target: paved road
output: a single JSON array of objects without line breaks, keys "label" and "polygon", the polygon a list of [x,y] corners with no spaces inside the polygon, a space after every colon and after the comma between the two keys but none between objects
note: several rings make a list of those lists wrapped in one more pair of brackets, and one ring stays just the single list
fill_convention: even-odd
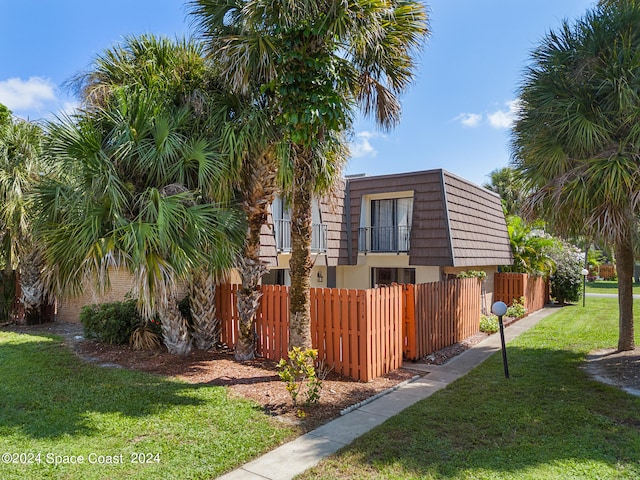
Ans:
[{"label": "paved road", "polygon": [[[617,298],[619,294],[615,293],[586,293],[587,298],[591,297],[610,298]],[[640,299],[640,295],[636,294],[632,296],[635,298],[633,299]]]}]

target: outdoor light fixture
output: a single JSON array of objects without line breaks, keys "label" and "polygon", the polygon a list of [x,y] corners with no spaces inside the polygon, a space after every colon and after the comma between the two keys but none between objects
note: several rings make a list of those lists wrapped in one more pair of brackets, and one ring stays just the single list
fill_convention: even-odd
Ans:
[{"label": "outdoor light fixture", "polygon": [[581,273],[583,277],[583,307],[585,307],[586,299],[586,278],[589,273],[589,270],[585,268],[584,267],[581,271]]},{"label": "outdoor light fixture", "polygon": [[320,283],[324,282],[323,281],[323,276],[321,272],[318,272],[317,275],[317,281]]},{"label": "outdoor light fixture", "polygon": [[504,335],[503,321],[503,317],[507,311],[507,306],[503,301],[498,301],[492,304],[491,312],[498,316],[501,341],[502,354],[503,360],[504,372],[505,378],[509,378],[508,364],[507,359],[506,349]]}]

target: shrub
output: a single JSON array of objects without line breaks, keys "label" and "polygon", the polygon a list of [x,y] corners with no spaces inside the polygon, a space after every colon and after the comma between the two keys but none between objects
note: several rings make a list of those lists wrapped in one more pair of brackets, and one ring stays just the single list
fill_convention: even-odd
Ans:
[{"label": "shrub", "polygon": [[480,322],[480,331],[487,333],[494,333],[498,331],[499,327],[498,318],[494,315],[481,315]]},{"label": "shrub", "polygon": [[468,271],[465,271],[458,273],[456,277],[459,278],[480,278],[478,279],[483,280],[485,279],[487,275],[485,271],[479,271],[472,270]]},{"label": "shrub", "polygon": [[581,253],[574,247],[565,243],[553,252],[554,259],[556,264],[556,269],[551,278],[551,295],[555,298],[558,303],[563,304],[567,301],[574,302],[579,300],[581,296],[583,278],[580,271],[584,268],[584,259]]},{"label": "shrub", "polygon": [[307,388],[305,404],[311,404],[318,403],[322,386],[322,381],[316,374],[314,363],[317,357],[317,350],[313,349],[306,349],[304,350],[299,347],[294,347],[288,354],[288,361],[282,358],[278,364],[278,375],[287,385],[286,387],[291,396],[294,407],[298,405],[298,397],[305,384]]},{"label": "shrub", "polygon": [[127,344],[133,332],[143,321],[137,310],[135,300],[129,300],[122,302],[113,302],[86,306],[81,309],[80,320],[83,325],[85,336],[90,339],[98,340],[105,343],[112,344]]},{"label": "shrub", "polygon": [[525,301],[525,297],[522,297],[518,300],[513,298],[512,305],[507,308],[506,316],[514,318],[520,318],[525,315],[527,311],[524,305]]}]

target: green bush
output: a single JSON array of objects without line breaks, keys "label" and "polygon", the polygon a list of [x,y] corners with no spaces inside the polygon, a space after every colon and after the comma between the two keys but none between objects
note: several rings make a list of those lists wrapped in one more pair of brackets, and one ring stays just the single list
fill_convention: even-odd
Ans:
[{"label": "green bush", "polygon": [[100,304],[96,304],[83,307],[80,314],[80,320],[84,328],[85,337],[110,344],[127,344],[133,332],[143,321],[137,310],[135,300],[128,300],[123,302],[115,302]]},{"label": "green bush", "polygon": [[499,325],[497,316],[493,315],[481,315],[480,322],[480,331],[488,333],[494,333],[498,331]]},{"label": "green bush", "polygon": [[458,273],[456,277],[459,278],[480,278],[478,279],[483,280],[485,279],[487,275],[485,271],[476,271],[473,270],[469,271],[465,271]]},{"label": "green bush", "polygon": [[520,300],[514,299],[513,298],[512,305],[507,308],[506,316],[514,318],[519,318],[523,317],[526,313],[526,309],[524,305],[525,301],[525,297],[521,297]]},{"label": "green bush", "polygon": [[298,405],[298,396],[302,389],[306,386],[306,405],[319,403],[322,380],[317,376],[314,364],[317,358],[317,350],[313,349],[302,349],[299,347],[294,347],[288,354],[288,361],[285,359],[281,359],[278,364],[278,375],[287,385],[286,387],[291,396],[294,407]]}]

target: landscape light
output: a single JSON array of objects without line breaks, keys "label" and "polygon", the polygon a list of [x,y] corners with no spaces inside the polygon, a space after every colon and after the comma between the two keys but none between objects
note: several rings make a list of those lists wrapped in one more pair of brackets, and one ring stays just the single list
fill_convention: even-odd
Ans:
[{"label": "landscape light", "polygon": [[507,306],[503,301],[498,301],[492,304],[491,312],[498,316],[501,341],[501,345],[503,361],[504,372],[505,378],[509,378],[508,364],[507,359],[506,349],[504,335],[503,321],[503,317],[507,311]]}]

